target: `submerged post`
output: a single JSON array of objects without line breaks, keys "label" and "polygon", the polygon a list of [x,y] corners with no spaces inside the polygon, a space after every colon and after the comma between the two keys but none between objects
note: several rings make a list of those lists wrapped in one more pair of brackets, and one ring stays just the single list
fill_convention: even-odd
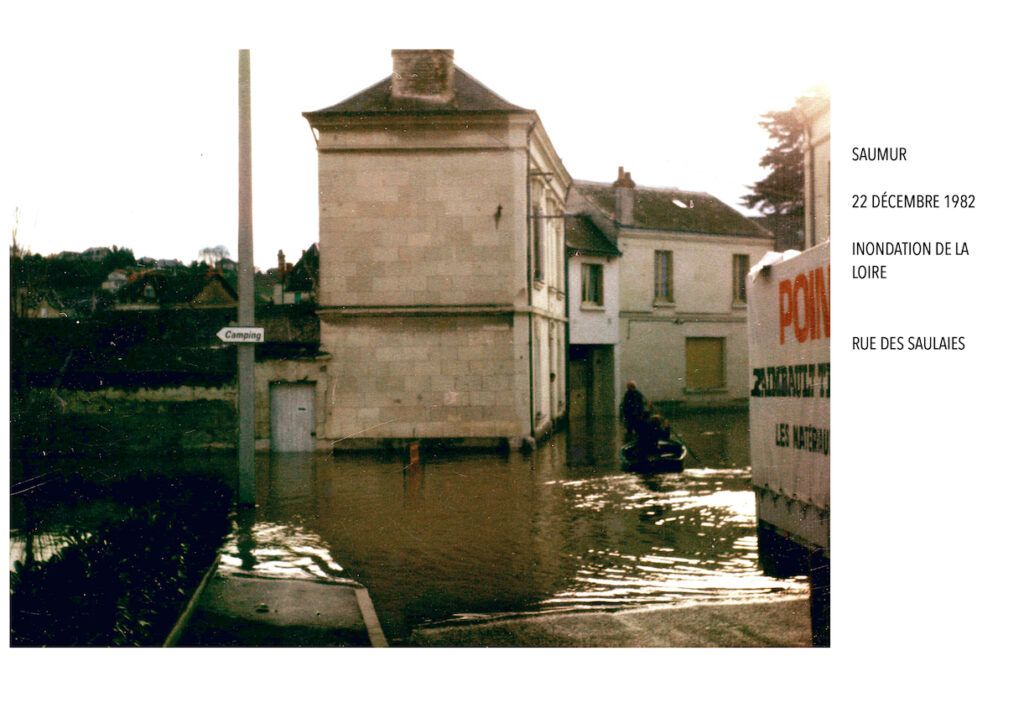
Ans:
[{"label": "submerged post", "polygon": [[[238,325],[244,327],[254,326],[253,249],[252,206],[251,125],[250,58],[248,49],[239,50],[239,163],[238,264]],[[238,457],[239,470],[238,487],[238,505],[251,506],[255,504],[254,412],[254,343],[239,343],[237,347],[238,369],[238,420],[239,424]]]}]

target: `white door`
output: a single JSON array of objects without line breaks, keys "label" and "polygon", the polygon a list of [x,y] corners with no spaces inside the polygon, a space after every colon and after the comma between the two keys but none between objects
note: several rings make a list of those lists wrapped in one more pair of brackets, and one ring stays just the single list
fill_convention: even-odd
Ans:
[{"label": "white door", "polygon": [[314,450],[315,436],[314,383],[282,383],[270,385],[271,435],[271,450],[277,452],[310,452]]}]

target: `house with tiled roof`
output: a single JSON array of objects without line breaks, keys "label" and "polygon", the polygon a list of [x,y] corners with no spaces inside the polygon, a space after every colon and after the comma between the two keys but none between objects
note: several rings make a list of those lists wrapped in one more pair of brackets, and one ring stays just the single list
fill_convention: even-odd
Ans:
[{"label": "house with tiled roof", "polygon": [[69,314],[69,309],[56,291],[51,289],[34,289],[27,287],[18,287],[14,293],[11,305],[12,316],[24,318],[39,319],[67,318]]},{"label": "house with tiled roof", "polygon": [[169,309],[223,309],[237,306],[237,293],[222,273],[211,271],[203,273],[194,271],[178,273],[156,269],[135,272],[127,278],[127,282],[118,289],[115,310],[126,311]]},{"label": "house with tiled roof", "polygon": [[310,247],[303,251],[297,263],[293,264],[286,262],[283,250],[278,251],[278,267],[271,271],[275,281],[273,287],[273,304],[290,304],[312,303],[316,301],[316,292],[319,279],[319,248],[317,243],[313,243]]},{"label": "house with tiled roof", "polygon": [[129,282],[129,273],[127,270],[118,268],[110,272],[104,281],[101,285],[101,289],[114,294]]},{"label": "house with tiled roof", "polygon": [[323,351],[330,355],[300,383],[280,388],[307,389],[306,403],[314,412],[317,447],[368,447],[412,438],[467,445],[529,445],[550,432],[566,412],[566,340],[564,203],[570,179],[536,112],[508,102],[454,64],[452,50],[394,50],[391,75],[340,103],[304,114],[314,134],[318,156],[320,210],[318,310]]},{"label": "house with tiled roof", "polygon": [[[618,338],[614,352],[615,393],[621,393],[624,380],[635,380],[648,400],[693,405],[718,405],[745,400],[748,392],[745,277],[748,271],[773,245],[773,234],[708,193],[638,186],[622,167],[614,183],[574,181],[568,203],[568,212],[586,216],[618,250]],[[571,330],[571,344],[578,341]]]},{"label": "house with tiled roof", "polygon": [[80,255],[80,259],[97,262],[101,262],[112,253],[111,249],[106,247],[91,247],[84,251]]}]

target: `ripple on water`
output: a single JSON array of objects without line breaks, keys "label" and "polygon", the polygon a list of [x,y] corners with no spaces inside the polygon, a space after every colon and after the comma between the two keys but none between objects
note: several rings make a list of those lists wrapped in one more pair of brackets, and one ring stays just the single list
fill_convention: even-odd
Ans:
[{"label": "ripple on water", "polygon": [[306,579],[328,579],[338,581],[354,581],[343,574],[344,570],[333,558],[320,536],[299,526],[267,522],[259,522],[249,526],[235,527],[222,549],[219,570],[224,573],[256,573],[266,576]]},{"label": "ripple on water", "polygon": [[[251,517],[265,522],[237,529],[221,566],[279,576],[313,578],[356,578],[369,589],[387,636],[401,640],[418,626],[456,620],[476,620],[571,610],[611,610],[650,605],[747,602],[806,596],[805,580],[765,578],[758,565],[754,495],[751,491],[746,413],[708,416],[710,429],[690,422],[689,432],[712,431],[715,435],[693,442],[704,462],[683,472],[644,476],[619,471],[615,427],[602,442],[600,433],[586,431],[570,444],[567,432],[556,433],[538,452],[503,456],[468,453],[426,458],[422,474],[406,474],[402,461],[372,454],[261,459],[257,490],[260,506]],[[594,454],[568,464],[571,445],[594,444]]]},{"label": "ripple on water", "polygon": [[610,510],[642,516],[642,529],[663,531],[650,537],[662,537],[672,544],[652,544],[645,550],[634,545],[633,552],[619,551],[629,548],[589,549],[580,557],[577,572],[570,585],[540,602],[540,610],[615,609],[643,605],[690,602],[750,602],[786,595],[805,595],[807,586],[804,578],[781,580],[765,576],[758,565],[754,494],[748,488],[749,469],[718,469],[704,468],[652,477],[618,474],[590,479],[564,481],[560,483],[573,508],[590,512]]}]

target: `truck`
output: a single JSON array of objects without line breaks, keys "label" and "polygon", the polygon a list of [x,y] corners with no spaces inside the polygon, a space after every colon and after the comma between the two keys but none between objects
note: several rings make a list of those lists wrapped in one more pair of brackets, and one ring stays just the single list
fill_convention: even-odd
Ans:
[{"label": "truck", "polygon": [[825,242],[801,252],[769,253],[747,275],[748,329],[750,363],[750,418],[752,487],[755,494],[759,559],[765,574],[781,577],[807,575],[810,583],[810,613],[813,645],[829,646],[830,524],[830,242]]}]

